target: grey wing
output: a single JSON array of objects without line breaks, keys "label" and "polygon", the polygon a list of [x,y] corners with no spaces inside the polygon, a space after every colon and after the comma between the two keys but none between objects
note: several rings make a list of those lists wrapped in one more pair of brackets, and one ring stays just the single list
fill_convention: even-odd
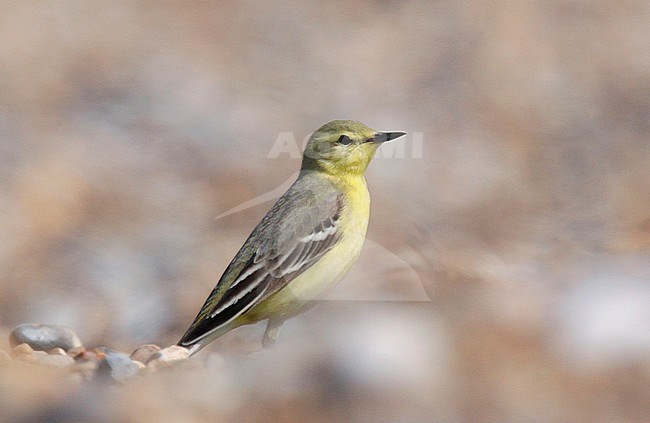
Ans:
[{"label": "grey wing", "polygon": [[[258,293],[252,301],[248,302],[252,305],[278,291],[301,273],[310,267],[322,257],[335,243],[339,237],[340,214],[336,213],[322,221],[308,233],[294,240],[279,250],[274,249],[263,251],[258,250],[251,259],[248,265],[226,291],[210,315],[213,319],[239,302],[249,293],[254,291]],[[239,306],[245,307],[246,303]]]},{"label": "grey wing", "polygon": [[[312,193],[305,193],[291,198],[281,198],[260,223],[247,242],[257,242],[252,254],[226,289],[216,289],[207,301],[194,324],[181,340],[181,345],[190,345],[231,322],[260,302],[281,289],[316,262],[333,247],[340,237],[340,219],[343,206],[342,196],[338,194],[327,198],[314,198]],[[228,275],[228,269],[222,279]],[[246,250],[246,243],[241,251]]]}]

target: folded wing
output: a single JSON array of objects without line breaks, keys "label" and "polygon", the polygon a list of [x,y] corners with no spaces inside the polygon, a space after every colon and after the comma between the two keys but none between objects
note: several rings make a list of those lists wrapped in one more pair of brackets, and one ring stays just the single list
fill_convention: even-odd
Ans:
[{"label": "folded wing", "polygon": [[256,228],[233,260],[199,313],[196,319],[179,344],[186,346],[194,344],[210,334],[227,325],[260,302],[281,289],[316,262],[335,245],[341,235],[340,226],[340,218],[343,205],[341,195],[331,195],[324,198],[314,198],[312,191],[306,190],[293,195],[291,189],[274,206]]}]

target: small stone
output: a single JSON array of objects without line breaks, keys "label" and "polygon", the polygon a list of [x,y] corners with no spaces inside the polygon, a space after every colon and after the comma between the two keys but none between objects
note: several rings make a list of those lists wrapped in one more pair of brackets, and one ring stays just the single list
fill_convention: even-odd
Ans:
[{"label": "small stone", "polygon": [[139,362],[144,363],[148,362],[151,357],[157,352],[161,350],[159,346],[152,344],[146,344],[141,346],[140,346],[135,349],[130,356],[131,359]]},{"label": "small stone", "polygon": [[115,381],[122,382],[137,375],[141,368],[126,354],[111,350],[107,348],[105,350],[105,356],[99,363],[98,370],[97,368],[98,375],[109,376]]},{"label": "small stone", "polygon": [[55,355],[68,356],[65,350],[57,347],[52,349],[47,352],[50,355]]},{"label": "small stone", "polygon": [[86,350],[85,349],[84,347],[74,347],[76,348],[72,348],[67,351],[67,355],[74,358]]},{"label": "small stone", "polygon": [[148,367],[154,370],[157,370],[161,368],[168,367],[172,365],[172,363],[184,360],[189,357],[189,350],[183,347],[179,346],[171,346],[154,353],[147,363],[147,367]]},{"label": "small stone", "polygon": [[21,344],[16,347],[12,352],[15,360],[32,364],[36,364],[40,356],[46,356],[47,354],[46,352],[30,350],[26,347],[32,348],[25,344]]},{"label": "small stone", "polygon": [[20,344],[25,343],[29,344],[34,350],[47,351],[59,347],[65,350],[82,346],[81,340],[72,329],[66,326],[59,325],[22,324],[13,329],[10,335],[10,345],[13,347]]},{"label": "small stone", "polygon": [[34,351],[29,344],[25,343],[24,343],[17,345],[12,348],[11,355],[15,358],[21,355],[33,355]]},{"label": "small stone", "polygon": [[95,348],[93,349],[83,349],[76,355],[74,357],[75,360],[88,361],[97,361],[101,360],[105,357],[105,353],[104,348]]}]

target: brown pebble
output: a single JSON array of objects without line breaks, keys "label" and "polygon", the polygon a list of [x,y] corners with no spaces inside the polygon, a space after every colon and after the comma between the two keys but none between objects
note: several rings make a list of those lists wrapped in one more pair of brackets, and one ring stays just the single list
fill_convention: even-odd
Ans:
[{"label": "brown pebble", "polygon": [[84,351],[85,351],[85,348],[83,347],[76,347],[72,348],[67,351],[67,355],[71,357],[75,357]]},{"label": "brown pebble", "polygon": [[159,346],[152,344],[146,344],[136,348],[131,354],[130,357],[132,360],[137,361],[144,363],[148,362],[155,353],[161,350]]},{"label": "brown pebble", "polygon": [[15,360],[20,361],[26,362],[32,364],[36,364],[41,357],[46,356],[48,354],[42,351],[32,351],[31,353],[27,353],[19,354],[15,355]]},{"label": "brown pebble", "polygon": [[17,345],[12,349],[11,354],[14,358],[21,355],[31,355],[35,352],[34,351],[31,347],[31,346],[26,343],[22,343],[22,344]]},{"label": "brown pebble", "polygon": [[146,362],[147,366],[153,370],[157,370],[161,368],[169,367],[176,362],[186,360],[189,356],[189,350],[183,347],[179,346],[172,346],[161,350],[152,355],[152,356],[147,363]]},{"label": "brown pebble", "polygon": [[105,352],[100,350],[101,349],[85,349],[82,351],[73,358],[76,360],[101,360],[106,357],[105,356]]}]

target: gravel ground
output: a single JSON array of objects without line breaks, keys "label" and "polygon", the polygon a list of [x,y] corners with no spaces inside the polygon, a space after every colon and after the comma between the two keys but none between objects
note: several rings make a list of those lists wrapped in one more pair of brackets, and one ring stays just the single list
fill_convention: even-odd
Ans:
[{"label": "gravel ground", "polygon": [[[7,421],[490,421],[599,422],[650,421],[650,178],[648,173],[650,120],[650,9],[646,1],[531,1],[519,2],[440,1],[299,3],[207,2],[0,2],[0,416]],[[129,357],[140,345],[153,344],[165,348],[176,343],[238,248],[300,165],[298,154],[308,133],[333,118],[357,119],[379,129],[407,131],[409,136],[379,154],[366,175],[373,200],[367,244],[361,258],[339,289],[309,312],[286,323],[274,351],[260,350],[261,326],[245,327],[226,335],[189,360],[147,362],[152,351],[140,350],[137,361]],[[10,332],[20,324],[66,325],[77,334],[84,348],[36,350],[10,343]]]}]

